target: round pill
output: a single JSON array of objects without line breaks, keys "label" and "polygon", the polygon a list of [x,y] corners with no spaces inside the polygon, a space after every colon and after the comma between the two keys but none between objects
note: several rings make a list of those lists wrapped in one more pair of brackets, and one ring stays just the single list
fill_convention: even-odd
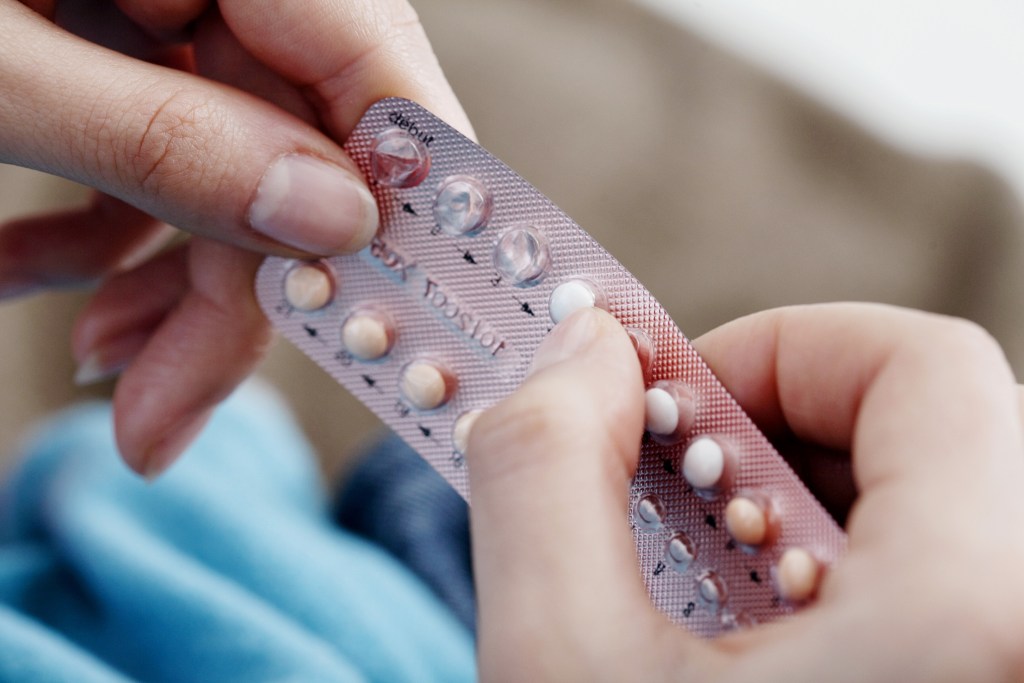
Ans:
[{"label": "round pill", "polygon": [[667,513],[667,509],[659,497],[653,494],[648,494],[639,498],[633,508],[633,517],[634,523],[638,529],[645,531],[656,531],[661,529]]},{"label": "round pill", "polygon": [[457,236],[475,234],[485,227],[492,210],[493,203],[491,194],[481,182],[469,176],[452,176],[444,180],[435,199],[433,211],[438,227],[447,234]]},{"label": "round pill", "polygon": [[646,429],[657,442],[669,444],[676,443],[693,427],[696,417],[696,404],[693,392],[686,383],[676,380],[659,380],[649,387],[645,395],[646,421]]},{"label": "round pill", "polygon": [[683,456],[683,475],[686,481],[695,489],[709,490],[719,488],[726,468],[726,454],[721,445],[715,438],[703,436],[690,443]]},{"label": "round pill", "polygon": [[667,541],[664,557],[667,564],[676,571],[680,573],[685,573],[689,568],[696,557],[696,549],[694,544],[690,538],[685,534],[681,532],[677,532]]},{"label": "round pill", "polygon": [[537,229],[531,226],[516,226],[503,233],[496,243],[493,255],[493,265],[500,276],[514,286],[523,287],[532,286],[542,280],[550,264],[550,255],[547,240]]},{"label": "round pill", "polygon": [[646,429],[654,434],[666,435],[671,434],[677,429],[679,422],[679,411],[675,400],[669,392],[662,388],[655,387],[647,390],[645,397],[646,415]]},{"label": "round pill", "polygon": [[802,602],[808,600],[816,593],[821,577],[821,566],[817,559],[809,552],[803,548],[795,547],[786,550],[782,555],[775,569],[775,582],[780,597],[784,600],[791,602]]},{"label": "round pill", "polygon": [[452,442],[453,450],[459,454],[463,455],[467,452],[469,435],[478,418],[483,414],[483,410],[476,409],[462,413],[456,420],[452,429]]},{"label": "round pill", "polygon": [[764,543],[768,537],[769,526],[766,511],[759,503],[747,497],[738,496],[730,500],[725,509],[724,513],[726,529],[730,536],[738,543],[750,546],[758,546]]},{"label": "round pill", "polygon": [[421,140],[406,131],[396,127],[382,131],[374,141],[371,153],[371,173],[376,181],[388,187],[399,188],[412,187],[422,182],[430,171],[430,157],[426,147]]},{"label": "round pill", "polygon": [[394,341],[394,334],[392,325],[384,316],[373,312],[356,312],[345,320],[341,332],[341,339],[343,348],[357,359],[365,361],[377,360],[387,355],[391,349]]},{"label": "round pill", "polygon": [[583,280],[573,279],[559,284],[552,292],[549,299],[549,311],[551,319],[556,323],[560,322],[576,311],[585,308],[595,307],[598,303],[599,298],[597,292],[591,284]]},{"label": "round pill", "polygon": [[326,306],[333,299],[334,289],[332,277],[322,265],[311,263],[302,263],[291,268],[285,276],[284,289],[284,295],[287,302],[294,309],[305,312],[310,312],[318,310]]},{"label": "round pill", "polygon": [[401,374],[399,383],[401,394],[415,409],[427,411],[441,407],[448,401],[454,388],[450,374],[443,370],[432,361],[418,360],[406,365]]}]

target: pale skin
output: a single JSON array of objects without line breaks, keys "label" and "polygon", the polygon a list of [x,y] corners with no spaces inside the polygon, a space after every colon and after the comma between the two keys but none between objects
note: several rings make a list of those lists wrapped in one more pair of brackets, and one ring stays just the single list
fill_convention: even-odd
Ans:
[{"label": "pale skin", "polygon": [[[1024,681],[1024,602],[1022,525],[1024,521],[1024,445],[1020,391],[998,345],[982,329],[963,321],[881,306],[848,304],[775,310],[741,319],[698,339],[695,346],[769,437],[793,436],[805,443],[848,454],[857,495],[847,523],[850,551],[825,577],[817,602],[794,618],[706,643],[671,624],[651,606],[639,575],[624,512],[643,427],[643,386],[632,345],[617,321],[601,311],[580,311],[557,327],[538,353],[533,374],[515,394],[482,416],[471,432],[468,459],[471,478],[475,573],[479,588],[479,651],[483,678],[492,680],[783,681]],[[818,466],[835,466],[808,455],[800,470],[813,475]]]},{"label": "pale skin", "polygon": [[[709,643],[693,639],[652,609],[641,584],[623,511],[643,421],[643,388],[632,345],[615,321],[601,312],[579,312],[557,327],[537,359],[537,370],[517,393],[479,418],[469,437],[474,555],[480,598],[480,666],[487,680],[872,681],[1012,681],[1023,676],[1024,576],[1021,405],[1019,389],[995,342],[968,323],[887,308],[846,305],[773,311],[737,321],[696,341],[702,355],[766,432],[849,453],[857,498],[848,522],[850,554],[826,576],[818,602],[794,619]],[[100,193],[87,209],[7,224],[0,231],[0,295],[104,278],[74,331],[73,352],[80,364],[122,374],[115,398],[116,431],[122,455],[139,473],[157,475],[185,448],[216,404],[259,362],[270,332],[251,295],[252,276],[263,254],[329,254],[359,249],[376,226],[373,212],[359,210],[356,170],[339,146],[365,108],[384,95],[416,99],[470,135],[471,131],[408,4],[395,0],[223,0],[121,0],[105,3],[0,0],[0,160],[63,175],[94,186]],[[322,162],[350,181],[348,194],[334,198],[353,207],[326,230],[298,220],[269,231],[252,210],[263,179],[278,160],[296,154]],[[188,245],[145,259],[168,236],[168,222],[196,234]],[[823,470],[811,456],[800,470],[813,484]]]},{"label": "pale skin", "polygon": [[[270,330],[252,295],[252,279],[263,254],[297,255],[347,253],[366,246],[377,226],[377,211],[361,177],[340,146],[368,105],[385,96],[400,96],[419,101],[468,135],[473,132],[440,69],[413,9],[403,0],[223,0],[114,0],[95,2],[80,0],[0,0],[0,160],[69,177],[99,190],[93,204],[80,210],[22,220],[0,227],[0,296],[22,295],[46,287],[104,280],[76,324],[71,347],[85,379],[121,373],[114,400],[117,443],[129,467],[153,477],[169,466],[203,426],[212,408],[254,369],[270,341]],[[262,181],[282,158],[310,161],[327,176],[323,193],[271,193]],[[174,233],[168,223],[195,234],[189,243],[147,259]],[[288,209],[277,213],[256,202],[261,195]]]}]

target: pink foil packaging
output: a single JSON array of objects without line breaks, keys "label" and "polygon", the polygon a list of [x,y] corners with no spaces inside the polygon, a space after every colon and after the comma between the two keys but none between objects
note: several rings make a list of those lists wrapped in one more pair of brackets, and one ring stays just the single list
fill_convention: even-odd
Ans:
[{"label": "pink foil packaging", "polygon": [[[640,570],[654,604],[679,624],[702,636],[713,637],[734,628],[773,620],[802,607],[780,597],[775,580],[776,565],[786,548],[806,549],[825,568],[836,563],[845,551],[846,536],[703,362],[660,304],[624,267],[548,199],[499,160],[415,103],[391,97],[371,106],[344,146],[369,180],[380,209],[381,228],[372,245],[358,254],[329,258],[316,264],[334,285],[325,306],[305,312],[284,294],[287,274],[309,264],[271,256],[257,275],[257,296],[269,318],[281,333],[360,399],[439,471],[464,497],[469,497],[466,462],[452,441],[458,416],[491,406],[516,389],[523,380],[537,346],[553,326],[548,302],[557,285],[576,279],[593,286],[603,306],[638,338],[647,383],[677,379],[692,393],[696,409],[689,429],[662,443],[646,434],[624,521],[632,526]],[[695,491],[681,473],[686,448],[701,436],[713,436],[735,454],[730,475],[717,490]],[[724,508],[737,492],[751,492],[771,507],[772,530],[768,544],[752,547],[737,543],[726,530]],[[427,361],[449,374],[447,402],[435,409],[418,410],[400,389],[403,369],[415,361]],[[353,316],[367,313],[388,326],[387,353],[377,360],[361,360],[342,343],[342,328]],[[581,580],[585,580],[586,562],[580,559]]]}]

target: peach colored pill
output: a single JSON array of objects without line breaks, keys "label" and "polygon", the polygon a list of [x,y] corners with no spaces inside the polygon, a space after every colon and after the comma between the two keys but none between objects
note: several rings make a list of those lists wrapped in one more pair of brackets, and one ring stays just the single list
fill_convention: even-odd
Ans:
[{"label": "peach colored pill", "polygon": [[379,316],[368,313],[356,313],[349,317],[342,326],[341,337],[343,347],[353,356],[360,360],[366,361],[377,360],[385,356],[390,350],[393,343],[393,332],[387,322]]},{"label": "peach colored pill", "polygon": [[405,367],[400,379],[400,392],[413,407],[419,410],[433,410],[445,404],[450,396],[451,390],[446,374],[436,365],[429,361],[414,361]]},{"label": "peach colored pill", "polygon": [[729,501],[724,512],[726,528],[730,536],[738,543],[750,546],[758,546],[765,542],[768,532],[768,521],[765,511],[761,505],[746,497],[738,496]]},{"label": "peach colored pill", "polygon": [[307,263],[297,265],[289,270],[285,277],[284,290],[285,299],[291,307],[299,311],[308,312],[319,310],[328,304],[333,297],[333,285],[330,275],[322,268],[316,265]]},{"label": "peach colored pill", "polygon": [[776,567],[775,577],[777,590],[782,599],[791,602],[803,602],[813,597],[819,585],[821,574],[821,566],[817,559],[809,552],[803,548],[795,547],[786,550],[782,555]]},{"label": "peach colored pill", "polygon": [[457,418],[452,430],[452,444],[455,451],[460,454],[465,454],[468,447],[468,440],[473,427],[484,411],[479,409],[468,411],[463,413]]}]

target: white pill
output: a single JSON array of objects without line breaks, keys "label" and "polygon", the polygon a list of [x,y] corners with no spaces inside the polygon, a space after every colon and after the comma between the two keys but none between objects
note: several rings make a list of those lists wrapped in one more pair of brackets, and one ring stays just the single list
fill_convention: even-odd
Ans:
[{"label": "white pill", "polygon": [[749,546],[759,546],[767,540],[769,528],[768,518],[765,509],[757,502],[748,497],[738,496],[729,501],[724,512],[726,528],[730,536],[738,543]]},{"label": "white pill", "polygon": [[791,602],[803,602],[813,597],[819,585],[821,576],[821,566],[817,559],[809,552],[802,548],[789,548],[782,555],[776,567],[775,575],[776,587],[782,599]]},{"label": "white pill", "polygon": [[452,442],[453,450],[458,453],[464,455],[468,447],[468,440],[473,427],[484,411],[478,409],[468,411],[461,414],[456,420],[453,426],[452,433]]},{"label": "white pill", "polygon": [[646,429],[653,434],[668,435],[676,431],[679,424],[679,408],[673,396],[664,389],[655,387],[647,390],[645,395],[646,417]]},{"label": "white pill", "polygon": [[299,311],[308,312],[319,310],[332,301],[334,290],[332,279],[329,273],[320,265],[308,263],[302,263],[291,268],[285,276],[284,289],[284,295],[286,300],[291,307]]},{"label": "white pill", "polygon": [[582,280],[569,280],[557,286],[552,292],[549,299],[549,311],[551,319],[556,323],[560,322],[576,311],[586,308],[591,308],[597,305],[598,297],[593,287],[588,283]]},{"label": "white pill", "polygon": [[451,395],[453,386],[449,375],[433,362],[420,360],[412,362],[406,366],[402,372],[400,380],[400,390],[404,398],[415,408],[419,410],[432,410],[440,407],[446,403]]},{"label": "white pill", "polygon": [[370,312],[357,312],[347,318],[342,327],[341,339],[344,349],[357,359],[365,361],[377,360],[387,355],[393,345],[394,334],[390,324],[383,316]]},{"label": "white pill", "polygon": [[690,444],[683,457],[683,475],[687,482],[696,489],[713,489],[718,486],[725,472],[726,461],[725,454],[720,444],[713,438],[705,436],[697,439]]}]

